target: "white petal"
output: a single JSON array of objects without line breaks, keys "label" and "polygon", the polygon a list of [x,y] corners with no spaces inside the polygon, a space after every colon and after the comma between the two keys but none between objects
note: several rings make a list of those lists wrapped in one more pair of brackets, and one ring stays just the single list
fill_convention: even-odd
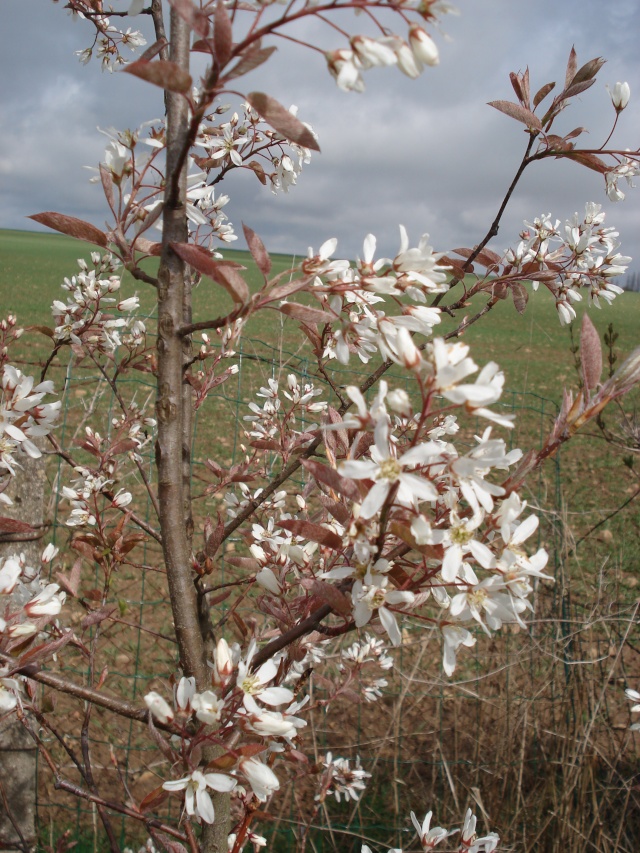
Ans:
[{"label": "white petal", "polygon": [[233,790],[237,784],[236,780],[224,774],[216,773],[206,773],[204,776],[207,783],[207,786],[219,792],[228,792]]},{"label": "white petal", "polygon": [[264,703],[273,706],[275,706],[293,701],[294,695],[291,690],[281,687],[270,687],[260,692],[259,697]]},{"label": "white petal", "polygon": [[390,490],[391,484],[387,481],[382,480],[377,482],[369,492],[361,507],[360,513],[360,517],[364,519],[371,518],[382,506]]},{"label": "white petal", "polygon": [[394,646],[399,646],[402,641],[402,637],[393,613],[384,607],[380,607],[378,610],[378,614],[381,622]]}]

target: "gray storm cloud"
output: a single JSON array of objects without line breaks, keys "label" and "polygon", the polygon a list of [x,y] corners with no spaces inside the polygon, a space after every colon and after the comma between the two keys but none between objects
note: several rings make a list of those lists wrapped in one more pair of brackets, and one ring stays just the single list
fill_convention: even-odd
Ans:
[{"label": "gray storm cloud", "polygon": [[[405,224],[414,240],[427,230],[437,251],[476,243],[487,229],[527,144],[523,127],[486,105],[489,100],[513,97],[507,73],[530,67],[533,88],[554,79],[562,82],[568,52],[574,43],[581,63],[597,55],[608,59],[595,86],[561,117],[558,127],[566,131],[582,124],[592,130],[587,143],[596,147],[604,141],[614,114],[604,84],[628,79],[633,95],[613,142],[635,144],[640,130],[640,112],[634,96],[640,93],[640,62],[637,49],[640,15],[636,0],[563,0],[540,0],[532,4],[507,0],[459,1],[461,15],[443,20],[446,36],[434,34],[441,51],[441,66],[427,69],[417,81],[408,80],[395,69],[375,69],[367,73],[365,94],[339,92],[320,54],[280,41],[275,59],[242,81],[247,91],[258,88],[299,109],[299,116],[315,127],[322,149],[288,195],[275,197],[251,175],[232,175],[223,187],[232,200],[225,210],[239,231],[242,219],[261,234],[271,250],[301,252],[333,235],[339,237],[341,254],[356,256],[368,231],[377,234],[381,253],[393,253],[398,244],[398,223]],[[0,71],[4,83],[0,114],[0,228],[33,228],[26,215],[51,208],[103,225],[107,210],[98,187],[90,184],[83,165],[96,165],[106,142],[96,127],[133,127],[162,113],[161,93],[127,75],[102,73],[97,62],[82,68],[73,52],[90,44],[89,26],[70,20],[62,5],[46,0],[3,0],[0,10]],[[523,220],[550,211],[559,218],[569,216],[591,199],[605,206],[608,222],[620,230],[624,254],[640,255],[640,197],[630,190],[625,201],[614,205],[605,197],[603,177],[569,163],[548,162],[532,166],[511,202],[494,246],[500,251],[515,241]],[[305,24],[295,34],[331,49],[344,46],[339,33]],[[345,24],[356,32],[362,19],[344,15]]]}]

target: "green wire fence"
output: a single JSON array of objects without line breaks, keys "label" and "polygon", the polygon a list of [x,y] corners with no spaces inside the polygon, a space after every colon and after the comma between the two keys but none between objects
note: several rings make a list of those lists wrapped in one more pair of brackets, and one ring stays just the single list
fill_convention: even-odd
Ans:
[{"label": "green wire fence", "polygon": [[[498,830],[513,851],[633,851],[640,835],[640,793],[637,774],[638,746],[629,732],[623,687],[640,672],[637,602],[632,591],[608,581],[595,589],[597,571],[573,581],[563,520],[561,460],[559,454],[540,470],[524,495],[533,507],[543,509],[538,541],[550,552],[549,570],[557,583],[538,585],[528,631],[504,630],[489,639],[479,631],[476,646],[461,653],[454,679],[442,674],[440,645],[435,631],[407,629],[381,698],[371,703],[336,702],[328,713],[318,709],[311,716],[305,740],[310,764],[320,764],[328,753],[357,761],[372,774],[367,790],[358,802],[327,799],[315,813],[311,781],[282,773],[282,789],[274,809],[256,828],[268,838],[270,851],[299,850],[303,831],[301,816],[314,814],[306,849],[360,853],[363,841],[376,850],[419,848],[408,815],[434,809],[434,825],[459,826],[467,806],[477,813],[479,829]],[[115,578],[109,603],[117,609],[117,619],[101,629],[100,656],[108,668],[104,689],[143,707],[143,695],[153,688],[170,697],[169,678],[177,672],[171,617],[159,547],[150,539],[132,553],[138,567],[124,570]],[[256,387],[269,378],[290,374],[322,386],[307,355],[275,348],[261,340],[246,340],[237,349],[238,373],[216,389],[197,413],[194,425],[193,487],[197,519],[225,512],[221,498],[204,495],[207,457],[231,463],[243,456],[242,420]],[[169,777],[169,767],[140,724],[114,719],[94,708],[89,731],[94,773],[105,800],[137,802]],[[40,761],[37,805],[40,849],[55,849],[64,831],[77,852],[109,849],[95,807],[55,790],[51,776]],[[102,377],[81,366],[67,369],[64,411],[58,438],[63,447],[72,444],[88,423],[105,433],[118,410]],[[556,403],[539,396],[511,391],[503,395],[502,410],[517,414],[517,428],[504,438],[513,446],[539,445],[557,413]],[[59,696],[51,716],[62,739],[79,754],[84,705]],[[151,380],[127,375],[121,381],[122,395],[152,409],[155,390]],[[141,824],[112,812],[120,846],[137,850],[147,837]],[[55,498],[50,509],[55,543],[67,542],[66,507]],[[87,677],[86,659],[75,653],[64,658],[64,672],[81,681]],[[70,778],[76,778],[72,762],[48,733],[44,738]],[[61,461],[53,476],[55,494],[69,479],[69,470]],[[153,480],[153,448],[148,445],[143,459],[147,477]],[[333,373],[335,384],[357,384],[359,375]],[[148,499],[135,510],[153,524],[153,509]],[[177,798],[162,804],[165,815],[177,816]],[[311,676],[308,689],[321,700],[323,689]],[[231,621],[221,628],[229,640],[236,639]],[[71,607],[72,618],[79,627],[84,611]],[[120,484],[142,495],[133,478]],[[222,558],[215,581],[224,582],[225,564]],[[228,602],[220,603],[215,618],[223,618]],[[87,583],[81,590],[90,601],[92,590]],[[231,540],[226,556],[242,544]]]}]

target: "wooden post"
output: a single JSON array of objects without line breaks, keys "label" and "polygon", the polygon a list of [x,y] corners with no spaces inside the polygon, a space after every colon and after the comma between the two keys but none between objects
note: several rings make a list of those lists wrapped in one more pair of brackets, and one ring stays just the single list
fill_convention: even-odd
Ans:
[{"label": "wooden post", "polygon": [[[24,727],[12,714],[0,724],[0,848],[0,852],[20,850],[25,852],[35,849],[36,835],[35,821],[36,807],[36,746]],[[39,566],[41,553],[48,540],[40,535],[43,529],[44,517],[44,501],[46,482],[43,457],[35,460],[25,456],[20,459],[21,468],[5,493],[13,500],[13,507],[2,506],[2,514],[31,524],[37,531],[33,534],[5,534],[0,536],[0,556],[4,557],[24,553],[27,564],[35,567]]]}]

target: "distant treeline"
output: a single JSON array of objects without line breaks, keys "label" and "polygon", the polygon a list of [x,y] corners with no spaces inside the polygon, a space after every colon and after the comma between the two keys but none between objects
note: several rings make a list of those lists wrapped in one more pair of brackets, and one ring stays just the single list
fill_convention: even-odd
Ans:
[{"label": "distant treeline", "polygon": [[626,274],[620,284],[626,291],[636,292],[640,292],[640,272],[636,271]]}]

